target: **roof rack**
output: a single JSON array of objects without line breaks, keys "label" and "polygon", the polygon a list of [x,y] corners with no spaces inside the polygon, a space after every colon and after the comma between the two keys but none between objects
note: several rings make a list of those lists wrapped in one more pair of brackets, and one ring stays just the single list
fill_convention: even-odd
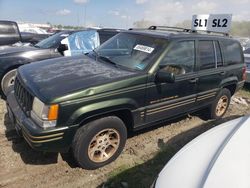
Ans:
[{"label": "roof rack", "polygon": [[144,30],[149,28],[130,28],[127,30]]},{"label": "roof rack", "polygon": [[213,31],[209,31],[195,30],[190,30],[194,33],[198,33],[203,34],[201,33],[213,34],[225,36],[228,36],[229,38],[229,34],[227,33],[217,32]]},{"label": "roof rack", "polygon": [[192,33],[201,34],[205,33],[210,34],[214,34],[218,35],[227,36],[229,37],[229,34],[228,33],[224,33],[212,31],[207,31],[197,30],[193,30],[188,28],[176,27],[162,26],[158,26],[152,25],[154,26],[151,26],[147,28],[130,28],[127,30],[146,30],[144,29],[151,30],[157,30],[164,31],[181,32]]},{"label": "roof rack", "polygon": [[228,33],[224,33],[212,31],[202,31],[194,30],[186,28],[178,27],[177,27],[161,26],[151,26],[147,29],[150,30],[155,30],[170,31],[180,32],[195,33],[200,33],[200,34],[204,33],[211,34],[215,34],[225,36],[229,36],[229,34]]},{"label": "roof rack", "polygon": [[157,30],[168,31],[183,32],[189,32],[192,30],[190,29],[178,27],[174,27],[164,26],[151,26],[147,29],[150,30]]}]

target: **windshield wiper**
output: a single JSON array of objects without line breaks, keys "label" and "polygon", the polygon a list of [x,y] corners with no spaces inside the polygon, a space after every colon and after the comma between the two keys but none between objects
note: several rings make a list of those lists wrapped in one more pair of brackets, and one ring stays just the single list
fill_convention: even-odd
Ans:
[{"label": "windshield wiper", "polygon": [[99,54],[97,51],[93,50],[93,53],[94,51],[96,62],[98,59],[102,59],[104,61],[116,66],[117,68],[118,66],[118,65],[110,59],[108,57],[100,55]]}]

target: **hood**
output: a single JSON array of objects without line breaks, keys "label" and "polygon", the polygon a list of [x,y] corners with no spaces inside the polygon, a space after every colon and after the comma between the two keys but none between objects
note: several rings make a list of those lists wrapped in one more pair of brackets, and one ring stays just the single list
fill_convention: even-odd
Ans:
[{"label": "hood", "polygon": [[8,46],[3,46],[1,47],[0,48],[0,57],[3,56],[9,56],[15,53],[25,52],[28,51],[39,50],[39,48],[36,48],[32,46],[22,46],[18,47]]},{"label": "hood", "polygon": [[[64,96],[80,90],[81,91],[89,88],[116,81],[132,75],[137,74],[135,72],[124,70],[118,68],[113,65],[99,62],[92,59],[88,57],[83,55],[84,56],[66,57],[56,58],[35,63],[23,66],[18,69],[19,76],[21,76],[22,81],[30,88],[35,95],[46,101],[50,101],[55,98]],[[87,94],[96,94],[92,91]]]},{"label": "hood", "polygon": [[173,188],[179,187],[192,188],[201,188],[199,187],[207,188],[222,187],[233,188],[238,187],[245,188],[250,187],[250,183],[249,179],[250,175],[250,149],[249,145],[250,141],[250,116],[245,116],[222,124],[204,133],[189,143],[180,150],[168,163],[160,173],[156,183],[156,188],[166,188],[164,187]]}]

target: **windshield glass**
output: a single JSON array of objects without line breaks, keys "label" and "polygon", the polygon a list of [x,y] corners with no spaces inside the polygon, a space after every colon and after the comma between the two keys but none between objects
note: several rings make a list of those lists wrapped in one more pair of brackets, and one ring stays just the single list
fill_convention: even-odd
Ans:
[{"label": "windshield glass", "polygon": [[[96,51],[98,57],[104,57],[114,64],[118,65],[134,70],[145,70],[152,60],[159,56],[162,52],[167,44],[167,40],[165,39],[142,35],[130,33],[120,33],[109,40],[99,47]],[[105,58],[100,58],[103,59]]]},{"label": "windshield glass", "polygon": [[60,44],[61,40],[69,36],[69,33],[61,32],[56,34],[55,34],[41,41],[34,46],[45,49],[52,48],[57,48]]}]

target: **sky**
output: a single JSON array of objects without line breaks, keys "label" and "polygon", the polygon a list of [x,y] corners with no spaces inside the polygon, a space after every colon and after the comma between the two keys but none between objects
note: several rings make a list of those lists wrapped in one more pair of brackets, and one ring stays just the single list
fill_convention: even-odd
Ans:
[{"label": "sky", "polygon": [[133,27],[133,22],[144,20],[150,21],[156,24],[172,26],[185,20],[191,20],[193,14],[213,14],[217,13],[224,14],[233,14],[233,21],[250,21],[250,0],[200,0],[149,0],[0,0],[0,20],[22,21],[36,23],[47,23],[77,26],[97,26],[121,28],[126,28]]}]

